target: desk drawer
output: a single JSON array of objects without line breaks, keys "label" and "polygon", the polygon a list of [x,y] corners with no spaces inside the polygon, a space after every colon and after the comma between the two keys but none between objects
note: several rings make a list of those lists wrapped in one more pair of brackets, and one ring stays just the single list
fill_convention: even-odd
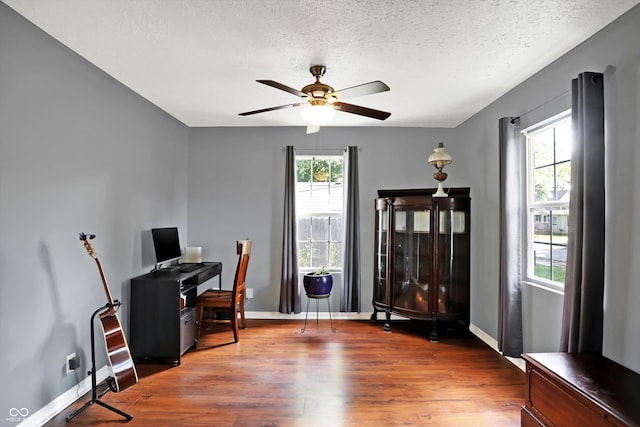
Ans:
[{"label": "desk drawer", "polygon": [[204,283],[206,281],[220,274],[221,273],[221,269],[220,264],[217,264],[203,272],[198,274],[196,279],[198,284]]},{"label": "desk drawer", "polygon": [[196,286],[201,284],[212,278],[221,274],[221,263],[210,263],[203,267],[203,271],[196,270],[199,272],[188,278],[183,280],[183,284],[189,286]]},{"label": "desk drawer", "polygon": [[182,355],[194,345],[196,338],[196,309],[197,308],[194,307],[183,310],[180,317],[180,355]]}]

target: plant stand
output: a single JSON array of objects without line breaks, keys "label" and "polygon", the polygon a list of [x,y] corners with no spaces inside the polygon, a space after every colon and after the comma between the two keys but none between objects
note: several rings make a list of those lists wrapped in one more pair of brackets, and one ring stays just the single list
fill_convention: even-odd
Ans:
[{"label": "plant stand", "polygon": [[321,299],[326,299],[327,301],[329,311],[330,323],[332,332],[336,333],[336,328],[333,327],[331,313],[330,302],[329,298],[331,294],[330,293],[326,294],[319,295],[311,294],[307,293],[307,307],[304,326],[301,329],[301,333],[305,333],[307,321],[309,310],[309,304],[312,298],[316,300],[316,324],[320,323],[319,322],[319,314],[318,316],[319,300]]}]

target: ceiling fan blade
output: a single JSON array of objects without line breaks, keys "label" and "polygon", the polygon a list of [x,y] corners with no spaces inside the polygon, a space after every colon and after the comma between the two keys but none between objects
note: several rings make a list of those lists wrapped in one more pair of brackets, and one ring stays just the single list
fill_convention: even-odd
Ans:
[{"label": "ceiling fan blade", "polygon": [[307,104],[305,103],[292,103],[294,104],[290,104],[273,107],[256,110],[247,112],[239,113],[240,116],[246,116],[265,112],[289,108],[302,106]]},{"label": "ceiling fan blade", "polygon": [[386,84],[378,80],[343,89],[337,91],[332,94],[340,99],[350,98],[355,97],[373,94],[383,92],[391,90]]},{"label": "ceiling fan blade", "polygon": [[307,97],[307,95],[299,90],[285,85],[272,80],[257,80],[257,82],[276,88],[293,94],[300,97]]},{"label": "ceiling fan blade", "polygon": [[373,109],[356,105],[340,102],[336,102],[331,105],[339,111],[341,111],[373,118],[380,120],[384,120],[388,118],[391,114],[391,113]]}]

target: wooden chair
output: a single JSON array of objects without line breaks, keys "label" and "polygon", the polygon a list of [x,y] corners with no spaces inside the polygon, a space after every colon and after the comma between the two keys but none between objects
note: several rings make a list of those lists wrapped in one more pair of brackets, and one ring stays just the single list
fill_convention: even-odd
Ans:
[{"label": "wooden chair", "polygon": [[238,311],[241,318],[241,327],[246,329],[246,322],[244,313],[245,280],[251,247],[251,240],[242,240],[237,242],[237,252],[239,256],[234,282],[232,290],[222,290],[210,289],[202,293],[197,300],[198,319],[197,334],[199,339],[203,324],[217,323],[228,316],[234,335],[234,342],[238,342]]}]

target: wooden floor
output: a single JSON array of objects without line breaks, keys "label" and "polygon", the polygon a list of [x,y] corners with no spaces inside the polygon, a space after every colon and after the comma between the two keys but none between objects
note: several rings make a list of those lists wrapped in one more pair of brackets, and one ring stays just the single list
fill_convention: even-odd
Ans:
[{"label": "wooden floor", "polygon": [[[302,321],[248,320],[248,329],[240,331],[240,342],[233,345],[231,329],[223,327],[201,338],[197,349],[186,353],[180,366],[137,364],[141,382],[119,393],[106,393],[103,401],[134,416],[128,423],[121,416],[94,404],[67,424],[105,426],[124,424],[134,426],[257,426],[272,427],[301,426],[515,426],[520,425],[520,408],[524,402],[525,374],[473,335],[445,332],[438,343],[428,342],[429,328],[423,324],[406,321],[394,322],[392,334],[383,332],[381,323],[349,320],[334,321],[337,332],[331,332],[328,320],[320,320],[317,325],[314,319],[301,334]],[[49,426],[65,424],[65,417],[91,398],[87,395],[69,407],[49,422]]]}]

